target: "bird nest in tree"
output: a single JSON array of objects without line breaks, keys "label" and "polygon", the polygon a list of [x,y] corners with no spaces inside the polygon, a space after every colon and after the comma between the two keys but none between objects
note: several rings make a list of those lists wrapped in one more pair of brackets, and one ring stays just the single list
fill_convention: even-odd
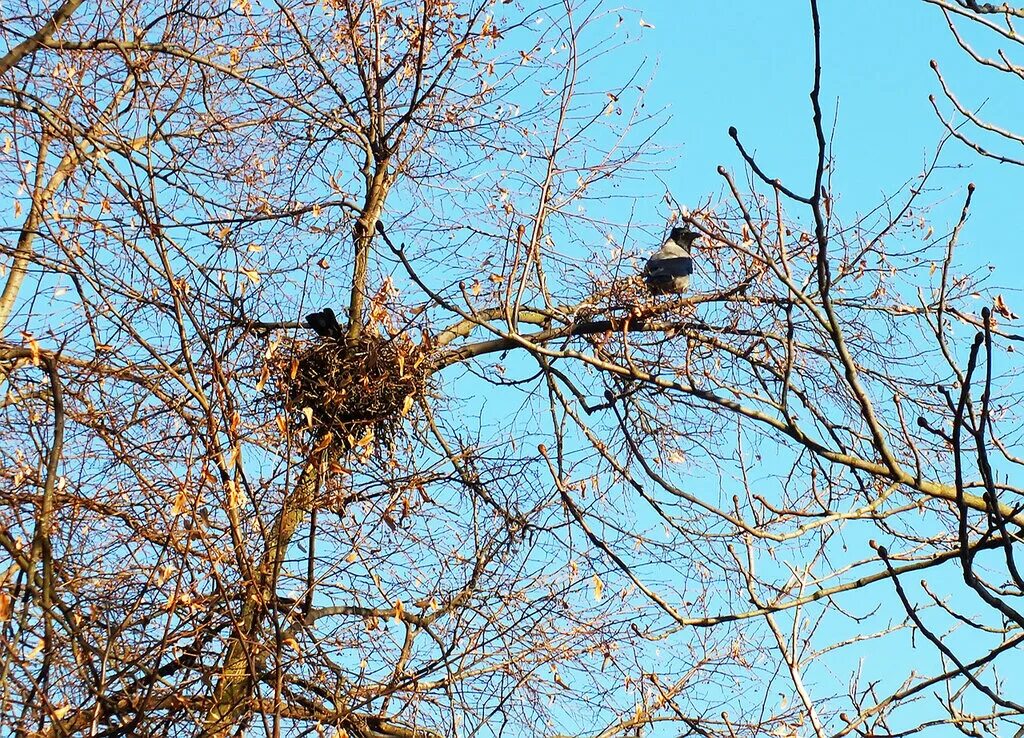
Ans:
[{"label": "bird nest in tree", "polygon": [[673,304],[672,295],[664,295],[653,292],[641,275],[633,275],[626,277],[619,277],[607,282],[596,284],[594,293],[589,302],[603,313],[609,311],[618,311],[641,312],[647,315],[655,315],[670,311]]},{"label": "bird nest in tree", "polygon": [[607,290],[607,303],[606,307],[611,308],[633,307],[651,302],[651,293],[641,276],[637,275],[615,279]]},{"label": "bird nest in tree", "polygon": [[312,342],[297,342],[271,359],[271,372],[276,381],[279,399],[293,428],[307,429],[311,445],[331,444],[342,449],[379,447],[389,441],[417,399],[423,395],[430,370],[425,351],[407,338],[364,334],[354,342],[343,338],[321,338]]}]

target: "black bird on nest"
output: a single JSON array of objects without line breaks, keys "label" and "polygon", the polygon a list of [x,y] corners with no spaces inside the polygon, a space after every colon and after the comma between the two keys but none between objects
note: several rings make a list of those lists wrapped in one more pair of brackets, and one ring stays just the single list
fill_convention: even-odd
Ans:
[{"label": "black bird on nest", "polygon": [[329,307],[317,312],[312,313],[306,316],[306,325],[317,333],[319,337],[338,339],[342,338],[344,333],[342,326],[338,321],[333,310]]}]

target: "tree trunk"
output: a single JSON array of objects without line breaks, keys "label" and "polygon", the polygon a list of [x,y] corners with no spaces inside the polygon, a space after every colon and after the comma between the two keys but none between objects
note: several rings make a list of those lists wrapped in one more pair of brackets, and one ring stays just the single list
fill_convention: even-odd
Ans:
[{"label": "tree trunk", "polygon": [[253,692],[255,675],[260,657],[254,655],[263,649],[260,643],[260,627],[268,604],[274,600],[281,563],[292,537],[304,519],[321,484],[327,449],[315,453],[306,464],[292,494],[284,501],[281,512],[273,527],[253,583],[249,588],[214,691],[214,700],[205,722],[203,735],[212,737],[226,735],[244,712],[246,703]]},{"label": "tree trunk", "polygon": [[388,171],[388,158],[377,162],[372,176],[367,178],[367,191],[361,213],[355,225],[353,238],[355,251],[353,271],[353,281],[348,312],[348,340],[351,345],[359,339],[363,326],[363,313],[367,287],[369,257],[376,226],[394,178]]}]

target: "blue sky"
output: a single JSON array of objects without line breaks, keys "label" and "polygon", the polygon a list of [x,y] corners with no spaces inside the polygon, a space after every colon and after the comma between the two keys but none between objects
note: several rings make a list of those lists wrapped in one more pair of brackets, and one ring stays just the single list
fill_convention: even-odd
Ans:
[{"label": "blue sky", "polygon": [[[672,119],[659,138],[660,144],[679,147],[679,165],[665,177],[680,202],[691,201],[720,189],[719,163],[738,171],[741,163],[726,130],[735,124],[747,149],[755,152],[766,170],[802,192],[810,188],[814,152],[809,103],[812,51],[808,2],[747,0],[726,3],[660,0],[645,5],[643,18],[656,27],[643,29],[644,38],[630,50],[659,66],[648,92],[651,104],[668,106]],[[935,93],[943,110],[950,110],[928,61],[934,58],[960,98],[971,107],[985,103],[984,113],[1011,128],[1024,111],[1020,89],[1002,76],[979,68],[957,46],[939,10],[922,2],[875,2],[822,4],[823,104],[828,124],[839,106],[834,145],[836,164],[834,187],[840,208],[848,214],[869,207],[921,171],[944,133],[927,97]],[[1023,271],[1016,254],[1020,244],[1006,218],[1019,208],[1018,190],[1024,171],[981,159],[957,141],[949,142],[941,162],[952,167],[933,181],[943,188],[928,200],[940,204],[930,217],[938,234],[955,221],[965,185],[973,180],[978,187],[960,258],[970,262],[990,260],[999,267],[997,281],[1003,285],[1020,284]]]},{"label": "blue sky", "polygon": [[[671,119],[654,142],[669,149],[676,165],[660,175],[679,202],[692,205],[720,192],[723,184],[716,167],[723,164],[742,180],[743,163],[726,131],[736,125],[744,143],[767,172],[803,194],[812,187],[815,147],[811,122],[812,46],[810,12],[806,0],[737,0],[728,3],[685,0],[658,0],[644,4],[641,17],[654,28],[640,28],[639,15],[627,16],[636,42],[624,51],[634,64],[645,58],[655,74],[647,89],[648,107],[665,108]],[[921,172],[946,132],[928,99],[932,93],[947,116],[951,108],[929,63],[933,58],[959,98],[972,109],[984,103],[983,116],[1011,129],[1024,119],[1024,85],[979,67],[957,46],[940,11],[924,2],[832,2],[822,2],[823,89],[821,99],[828,128],[835,122],[833,192],[844,221],[871,208]],[[977,184],[972,213],[961,239],[958,261],[969,265],[991,263],[997,267],[994,280],[1015,312],[1024,313],[1018,286],[1024,281],[1017,221],[1024,170],[983,159],[956,140],[948,142],[924,202],[934,205],[927,217],[939,237],[956,223],[968,182]],[[914,644],[902,640],[899,653],[869,654],[867,673],[885,674],[891,658],[900,663],[899,676],[912,659],[925,670],[935,667],[935,649],[919,640]],[[606,72],[610,87],[629,68],[623,55],[614,55],[588,75],[593,82]],[[836,661],[810,675],[819,685],[835,678],[844,683],[855,664]],[[947,567],[928,574],[933,587],[956,593],[960,586],[958,569]],[[886,582],[854,598],[855,606],[888,600],[894,593]],[[964,27],[965,35],[991,54],[985,38]],[[648,220],[666,212],[663,204],[652,199]],[[864,543],[851,531],[853,553],[862,556]],[[829,635],[838,638],[856,635],[831,626]],[[933,715],[931,703],[910,715]],[[992,147],[1017,155],[1007,144]]]},{"label": "blue sky", "polygon": [[[636,42],[601,57],[585,70],[587,92],[603,106],[605,91],[615,89],[642,63],[648,111],[664,110],[669,120],[652,143],[666,150],[651,157],[661,179],[679,202],[692,206],[709,198],[715,202],[724,184],[716,169],[722,164],[743,180],[744,165],[726,131],[733,125],[766,171],[799,192],[809,192],[816,152],[811,121],[812,46],[810,14],[806,0],[738,0],[729,3],[661,0],[645,3],[642,12],[621,11],[623,28]],[[942,91],[929,63],[933,57],[968,106],[987,102],[984,112],[1007,125],[1023,119],[1019,91],[1012,82],[977,67],[956,45],[940,12],[922,1],[842,3],[823,1],[822,36],[824,59],[822,102],[829,129],[835,119],[833,193],[843,220],[848,222],[899,190],[928,164],[945,132],[927,97]],[[948,144],[924,202],[935,205],[928,216],[938,238],[957,221],[968,181],[978,184],[971,219],[961,238],[960,263],[992,262],[998,267],[996,282],[1007,287],[1021,283],[1022,272],[1011,218],[1019,206],[1015,193],[1024,171],[984,160],[954,140]],[[818,694],[842,692],[863,655],[865,681],[903,679],[909,662],[931,674],[940,667],[935,649],[918,636],[912,643],[906,631],[872,646],[835,651],[806,674]],[[879,583],[842,601],[865,620],[856,623],[833,617],[821,628],[821,640],[832,642],[900,622],[904,615],[889,583]],[[589,213],[616,223],[639,222],[657,232],[667,214],[654,173],[640,181],[624,176],[620,193],[640,194],[637,199],[608,197],[587,202]],[[736,489],[714,481],[714,473],[694,462],[672,477],[686,489],[713,502],[730,499]],[[865,538],[880,533],[872,526],[851,526],[836,536],[831,565],[841,567],[844,557],[871,557]],[[487,405],[483,417],[502,419],[515,413],[519,398],[485,388],[475,395],[463,377],[448,386]],[[950,566],[927,573],[932,588],[957,598],[963,594],[958,568]],[[631,251],[642,254],[656,243],[642,230],[611,229]],[[577,244],[592,260],[610,251],[609,245],[586,229]],[[650,567],[644,573],[680,601],[686,593],[673,591],[675,570]],[[766,440],[764,465],[753,473],[768,478],[783,461],[781,451]],[[638,526],[658,531],[658,522],[629,497]],[[512,356],[507,360],[511,375],[526,376],[534,371],[527,358]],[[901,714],[906,724],[936,715],[933,703]],[[765,691],[769,696],[792,691],[786,677],[779,677]],[[761,691],[736,693],[734,706],[762,699]],[[593,36],[611,31],[619,13],[612,11]],[[736,605],[710,597],[710,614]],[[596,556],[601,575],[611,584],[616,574]],[[667,668],[668,660],[652,648],[651,662]],[[1003,287],[1011,308],[1024,303]],[[786,630],[792,622],[791,612],[778,617]],[[963,647],[968,654],[985,645],[979,641]],[[812,618],[820,611],[812,605],[802,615]],[[925,599],[915,582],[911,598]],[[963,631],[950,638],[971,639],[975,635]],[[621,95],[628,117],[630,94]],[[572,258],[580,253],[558,243]],[[492,194],[482,186],[478,195],[485,199]],[[479,239],[471,239],[469,250],[478,249]],[[760,634],[753,623],[745,633]],[[565,719],[589,720],[574,713]],[[759,562],[763,574],[772,564]],[[779,559],[797,555],[789,549]],[[1020,666],[1012,656],[1003,662]],[[718,681],[708,691],[723,689]],[[580,274],[579,285],[590,286]]]},{"label": "blue sky", "polygon": [[[811,85],[812,44],[807,0],[647,0],[641,17],[654,28],[641,28],[638,13],[623,13],[637,42],[601,59],[588,71],[591,89],[610,89],[644,59],[653,79],[647,87],[649,108],[665,110],[670,119],[654,143],[668,149],[665,159],[675,162],[660,175],[680,202],[691,204],[720,192],[723,182],[715,170],[721,164],[740,174],[744,166],[726,131],[733,125],[767,171],[801,193],[810,189],[815,154],[808,96]],[[823,105],[830,126],[838,102],[834,147],[836,170],[834,193],[846,220],[871,207],[919,173],[944,134],[927,97],[942,92],[928,61],[935,57],[963,100],[973,107],[989,99],[984,112],[1009,126],[1024,119],[1023,88],[979,68],[957,48],[939,11],[920,0],[851,2],[823,1]],[[939,235],[955,222],[968,181],[979,186],[960,258],[968,262],[992,261],[998,268],[997,283],[1010,286],[1020,284],[1024,275],[1015,221],[1024,170],[986,162],[957,142],[950,142],[941,161],[948,166],[932,183],[938,187],[926,200],[937,204],[930,218]],[[666,212],[657,197],[650,197],[638,219],[653,223]],[[488,408],[495,416],[514,414],[521,397],[502,395],[505,406]],[[886,583],[865,592],[867,599],[892,597]],[[1024,300],[1003,289],[1011,306],[1024,314]],[[926,644],[916,653],[928,652],[927,666],[934,666],[934,651]],[[944,571],[953,586],[958,572],[951,565]],[[449,388],[467,393],[467,385],[450,382]],[[838,679],[846,679],[849,673],[837,668]],[[864,544],[851,533],[851,546]],[[824,682],[828,677],[820,671],[813,676]],[[850,555],[865,555],[862,547]],[[649,250],[651,242],[636,245]]]}]

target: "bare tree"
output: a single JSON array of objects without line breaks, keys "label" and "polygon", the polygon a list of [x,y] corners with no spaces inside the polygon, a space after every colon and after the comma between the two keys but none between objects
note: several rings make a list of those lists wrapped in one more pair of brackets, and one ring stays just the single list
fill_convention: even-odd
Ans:
[{"label": "bare tree", "polygon": [[[723,167],[724,196],[683,207],[661,189],[621,195],[619,185],[665,165],[656,138],[663,116],[645,109],[643,70],[627,70],[613,88],[587,77],[591,62],[621,49],[622,28],[640,28],[641,19],[588,0],[527,9],[481,0],[347,0],[262,4],[81,6],[73,2],[6,13],[0,79],[5,144],[0,173],[19,220],[2,246],[9,266],[0,303],[4,381],[3,454],[0,710],[17,733],[115,735],[337,734],[362,737],[508,734],[891,735],[952,726],[972,735],[1022,721],[1020,702],[999,676],[1019,640],[1018,499],[1014,384],[999,374],[999,351],[1017,341],[1003,296],[985,290],[988,273],[962,274],[955,252],[975,188],[967,187],[960,221],[938,236],[923,219],[922,193],[935,164],[869,213],[843,213],[836,201],[821,84],[821,30],[813,1],[812,164],[805,183],[782,182],[763,170],[734,128],[742,177]],[[659,239],[663,218],[702,233],[694,291],[684,296],[652,296],[637,275],[639,252]],[[661,213],[617,223],[613,199],[663,203]],[[302,316],[334,305],[338,322],[313,333]],[[983,17],[988,9],[966,2],[946,9]]]}]

